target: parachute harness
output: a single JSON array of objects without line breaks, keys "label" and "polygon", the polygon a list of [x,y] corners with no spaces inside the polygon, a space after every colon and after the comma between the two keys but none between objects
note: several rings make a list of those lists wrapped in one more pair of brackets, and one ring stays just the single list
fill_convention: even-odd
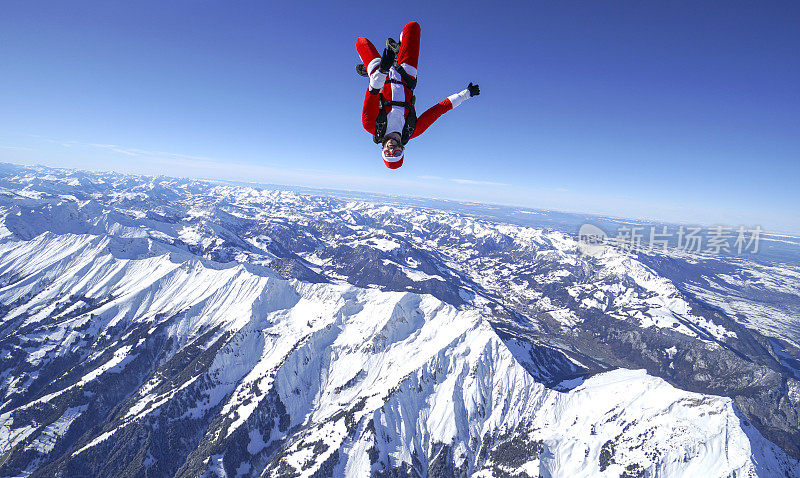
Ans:
[{"label": "parachute harness", "polygon": [[416,97],[412,94],[416,86],[417,80],[411,77],[400,64],[395,63],[394,67],[400,75],[402,80],[387,79],[388,82],[403,85],[409,88],[412,92],[411,102],[389,100],[388,102],[380,93],[380,109],[376,121],[376,127],[373,139],[376,144],[381,144],[385,137],[388,122],[387,117],[386,106],[399,106],[407,109],[408,111],[401,136],[401,144],[406,145],[413,134],[415,127],[417,118],[414,106]]}]

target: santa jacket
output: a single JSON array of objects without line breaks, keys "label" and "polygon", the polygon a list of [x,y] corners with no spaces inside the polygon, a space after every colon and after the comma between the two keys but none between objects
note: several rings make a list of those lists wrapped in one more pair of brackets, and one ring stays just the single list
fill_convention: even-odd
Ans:
[{"label": "santa jacket", "polygon": [[[386,101],[393,101],[411,103],[413,95],[412,90],[402,83],[402,77],[393,65],[380,94],[366,91],[362,113],[362,126],[371,134],[375,134],[376,122],[380,107],[380,96]],[[451,95],[430,108],[418,116],[414,131],[411,138],[415,138],[421,134],[444,113],[456,107],[469,97],[469,90]],[[402,106],[391,106],[387,105],[384,107],[387,114],[387,125],[386,134],[394,132],[401,134],[405,123],[405,119],[409,113],[408,109]],[[368,67],[368,72],[373,73],[380,63],[380,58],[375,58]],[[416,79],[417,73],[415,68],[409,65],[404,65],[407,74]],[[390,166],[398,167],[403,163],[398,160],[399,164]]]}]

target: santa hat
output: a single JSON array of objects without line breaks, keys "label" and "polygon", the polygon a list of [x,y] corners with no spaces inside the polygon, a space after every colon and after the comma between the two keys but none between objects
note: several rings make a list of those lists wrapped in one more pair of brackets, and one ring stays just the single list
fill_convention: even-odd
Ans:
[{"label": "santa hat", "polygon": [[396,169],[402,166],[404,156],[404,152],[398,157],[387,156],[387,155],[382,149],[381,153],[385,164],[388,168],[392,169]]}]

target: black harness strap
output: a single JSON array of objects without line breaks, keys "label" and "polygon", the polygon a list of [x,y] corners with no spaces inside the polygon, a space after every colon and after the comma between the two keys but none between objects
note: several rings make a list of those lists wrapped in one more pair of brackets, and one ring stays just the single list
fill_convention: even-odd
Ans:
[{"label": "black harness strap", "polygon": [[413,103],[394,101],[384,101],[382,102],[383,106],[400,106],[406,108],[411,108]]},{"label": "black harness strap", "polygon": [[396,64],[395,67],[401,76],[403,84],[404,82],[412,91],[415,89],[417,81],[416,78],[412,78],[405,70],[403,66],[399,64]]},{"label": "black harness strap", "polygon": [[412,90],[412,102],[386,101],[381,94],[380,99],[380,107],[376,123],[375,133],[373,139],[376,144],[382,144],[388,124],[386,106],[399,106],[407,109],[408,111],[401,136],[401,144],[406,145],[413,134],[415,127],[417,118],[414,106],[415,98],[413,94],[417,81],[409,75],[401,65],[395,64],[394,66],[400,75],[402,80],[387,79],[386,81],[396,84],[401,84]]}]

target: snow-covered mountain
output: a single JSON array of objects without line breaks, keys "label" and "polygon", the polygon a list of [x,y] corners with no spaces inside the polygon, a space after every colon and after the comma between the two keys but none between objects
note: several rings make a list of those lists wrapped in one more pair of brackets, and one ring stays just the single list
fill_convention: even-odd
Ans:
[{"label": "snow-covered mountain", "polygon": [[349,198],[167,178],[153,178],[0,165],[0,476],[595,476],[800,476],[800,370],[798,301],[799,265],[671,253],[633,254],[606,247],[601,254],[585,255],[573,235],[547,227],[531,227],[469,214],[458,207],[438,208],[392,200]]}]

